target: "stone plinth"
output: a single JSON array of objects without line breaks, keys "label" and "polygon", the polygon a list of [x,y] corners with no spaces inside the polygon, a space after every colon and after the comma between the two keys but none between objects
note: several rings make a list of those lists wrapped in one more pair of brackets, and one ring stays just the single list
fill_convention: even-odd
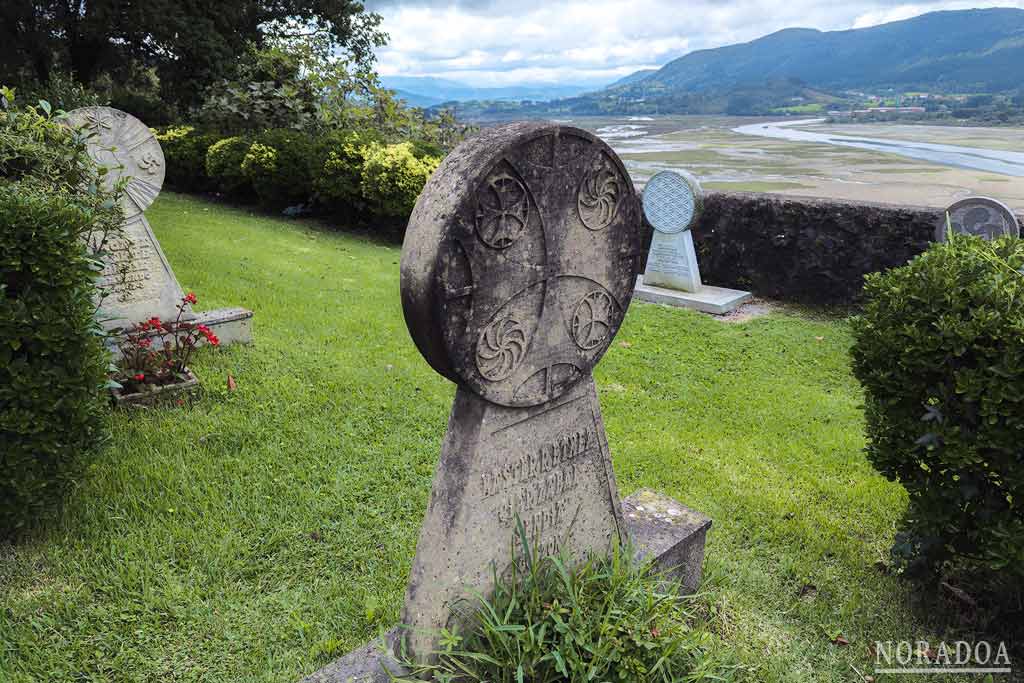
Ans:
[{"label": "stone plinth", "polygon": [[624,518],[638,558],[642,560],[650,559],[655,570],[665,573],[668,578],[679,580],[684,593],[691,593],[697,590],[701,581],[706,535],[713,521],[699,512],[690,509],[671,498],[648,489],[642,489],[622,501]]},{"label": "stone plinth", "polygon": [[752,299],[752,294],[749,292],[705,285],[696,291],[690,292],[671,289],[645,284],[642,275],[639,279],[633,297],[646,302],[661,304],[692,309],[716,315],[725,315],[744,303]]}]

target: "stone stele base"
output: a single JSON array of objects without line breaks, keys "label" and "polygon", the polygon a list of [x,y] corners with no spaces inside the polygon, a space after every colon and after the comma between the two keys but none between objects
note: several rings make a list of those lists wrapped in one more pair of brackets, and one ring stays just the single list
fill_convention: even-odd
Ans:
[{"label": "stone stele base", "polygon": [[253,312],[244,308],[226,308],[196,313],[196,317],[192,322],[206,325],[219,339],[222,346],[236,343],[249,344],[252,340],[252,324]]},{"label": "stone stele base", "polygon": [[[664,572],[669,578],[680,580],[684,592],[694,592],[700,583],[704,553],[706,534],[712,523],[711,519],[684,506],[671,498],[647,489],[642,489],[622,501],[622,509],[626,528],[639,558],[651,560],[656,570]],[[390,683],[389,670],[395,677],[407,674],[390,655],[398,636],[398,629],[393,629],[380,638],[355,650],[301,681],[301,683]]]},{"label": "stone stele base", "polygon": [[696,292],[688,292],[647,285],[643,284],[642,276],[639,276],[633,298],[648,302],[688,308],[716,315],[725,315],[752,298],[752,293],[743,291],[704,285]]},{"label": "stone stele base", "polygon": [[[252,324],[253,312],[243,308],[225,308],[196,313],[188,319],[189,323],[206,325],[219,339],[221,347],[236,343],[249,344],[252,340]],[[123,340],[123,336],[108,337],[107,345],[110,351],[116,358],[120,356],[118,344]],[[204,345],[206,340],[200,339],[199,345]]]}]

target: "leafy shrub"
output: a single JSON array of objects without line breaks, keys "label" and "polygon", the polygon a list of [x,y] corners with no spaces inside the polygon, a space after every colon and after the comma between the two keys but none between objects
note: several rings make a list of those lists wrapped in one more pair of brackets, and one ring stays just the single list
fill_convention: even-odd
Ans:
[{"label": "leafy shrub", "polygon": [[322,166],[314,182],[314,191],[317,203],[333,211],[343,211],[364,208],[361,186],[364,157],[363,151],[368,141],[365,134],[348,132],[326,137],[322,143]]},{"label": "leafy shrub", "polygon": [[273,206],[289,206],[309,202],[313,194],[313,184],[314,174],[322,165],[319,159],[319,147],[312,136],[294,130],[279,129],[266,131],[258,135],[242,161],[242,170],[261,202]]},{"label": "leafy shrub", "polygon": [[173,126],[157,132],[156,136],[161,146],[166,162],[166,181],[169,186],[186,191],[200,191],[210,189],[211,180],[206,171],[206,158],[209,147],[219,140],[219,135],[198,132],[191,126]]},{"label": "leafy shrub", "polygon": [[433,681],[485,681],[489,683],[624,682],[726,681],[731,668],[724,665],[713,637],[695,625],[694,597],[680,597],[677,584],[650,573],[648,566],[632,561],[630,552],[616,547],[609,557],[590,560],[575,567],[563,557],[531,558],[521,572],[513,564],[510,578],[497,580],[493,597],[479,597],[469,619],[477,625],[463,636],[446,630],[441,632],[441,645],[434,664],[415,664],[405,655],[402,662],[414,676],[431,676]]},{"label": "leafy shrub", "polygon": [[206,172],[210,179],[215,189],[233,196],[243,197],[251,193],[251,185],[241,166],[251,144],[248,139],[237,136],[233,136],[218,141],[208,148],[205,161]]},{"label": "leafy shrub", "polygon": [[59,70],[50,71],[48,80],[45,84],[28,80],[15,90],[19,101],[32,104],[45,99],[54,111],[62,110],[67,111],[82,107],[103,105],[107,104],[107,100],[94,90],[83,85],[75,79],[73,75]]},{"label": "leafy shrub", "polygon": [[853,370],[865,387],[869,459],[884,476],[902,483],[910,495],[909,507],[893,553],[898,562],[912,570],[941,570],[946,562],[955,560],[959,566],[986,569],[1024,577],[1024,271],[1024,241],[1010,238],[990,244],[974,237],[957,237],[947,244],[938,244],[905,266],[867,277],[864,314],[854,322]]},{"label": "leafy shrub", "polygon": [[440,163],[441,159],[434,157],[416,158],[412,144],[408,142],[390,145],[384,145],[374,142],[365,147],[363,153],[364,159],[360,184],[361,194],[372,210],[384,216],[403,217],[410,214],[417,198],[430,176]]},{"label": "leafy shrub", "polygon": [[104,429],[102,394],[109,362],[95,318],[94,284],[98,268],[88,245],[102,243],[100,235],[115,232],[123,219],[116,196],[104,193],[98,169],[87,154],[84,136],[51,119],[45,109],[15,109],[10,91],[0,91],[0,230],[0,535],[10,535],[53,512],[64,494],[102,438]]}]

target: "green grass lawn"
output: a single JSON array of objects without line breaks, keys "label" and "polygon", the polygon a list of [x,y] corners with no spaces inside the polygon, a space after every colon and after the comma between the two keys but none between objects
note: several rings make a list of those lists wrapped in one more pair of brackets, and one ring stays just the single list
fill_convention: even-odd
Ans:
[{"label": "green grass lawn", "polygon": [[[240,305],[256,311],[253,345],[203,351],[195,364],[206,394],[193,405],[112,415],[112,440],[73,495],[61,521],[33,540],[0,551],[0,681],[294,681],[396,623],[454,389],[427,366],[406,334],[398,294],[399,248],[297,222],[277,220],[166,192],[147,214],[184,289],[197,291],[201,308]],[[872,641],[927,638],[931,633],[911,609],[911,587],[879,571],[906,500],[902,489],[876,475],[863,456],[861,393],[848,368],[849,334],[845,322],[782,313],[733,325],[691,312],[634,303],[619,336],[596,372],[618,482],[624,496],[644,485],[664,492],[713,517],[705,568],[710,624],[757,681],[850,681],[874,666],[868,648]],[[238,380],[236,392],[225,387],[228,372]],[[850,645],[832,644],[840,632]]]}]

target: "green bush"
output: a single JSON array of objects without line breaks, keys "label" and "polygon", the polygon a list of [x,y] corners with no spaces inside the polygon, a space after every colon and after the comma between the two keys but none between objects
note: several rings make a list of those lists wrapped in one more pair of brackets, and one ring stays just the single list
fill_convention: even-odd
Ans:
[{"label": "green bush", "polygon": [[317,203],[330,211],[339,212],[365,209],[361,188],[362,172],[364,160],[364,148],[369,141],[366,135],[353,132],[346,132],[325,137],[321,144],[321,169],[314,182],[314,192]]},{"label": "green bush", "polygon": [[436,157],[416,158],[411,142],[389,145],[371,143],[364,148],[363,154],[364,158],[360,185],[362,197],[373,211],[384,216],[405,217],[410,214],[417,198],[430,176],[440,163],[440,159]]},{"label": "green bush", "polygon": [[97,243],[98,234],[115,231],[122,219],[117,197],[103,192],[96,167],[87,154],[84,137],[33,108],[16,110],[9,90],[0,95],[0,182],[0,535],[12,535],[52,513],[103,436],[103,393],[109,361],[95,317],[94,292],[98,266],[88,245]]},{"label": "green bush", "polygon": [[990,244],[974,237],[957,237],[947,244],[938,244],[905,266],[867,277],[864,314],[854,321],[853,370],[866,389],[867,456],[884,476],[902,483],[911,499],[894,551],[895,559],[910,570],[940,570],[952,566],[983,569],[1024,577],[1024,271],[1024,241],[1010,238]]},{"label": "green bush", "polygon": [[440,647],[429,664],[415,663],[403,652],[399,656],[413,677],[400,680],[411,682],[419,680],[501,683],[555,683],[626,682],[728,681],[737,668],[725,665],[728,654],[697,621],[696,598],[679,596],[677,584],[650,572],[650,566],[633,561],[630,551],[616,547],[609,557],[593,558],[577,567],[562,557],[532,558],[520,572],[514,564],[508,577],[496,580],[493,596],[479,596],[474,607],[464,610],[472,627],[464,634],[446,630],[439,633]]},{"label": "green bush", "polygon": [[251,184],[259,200],[268,206],[289,206],[308,203],[313,195],[314,174],[322,165],[319,159],[320,147],[312,136],[291,129],[277,129],[264,132],[257,136],[241,162],[242,172]]},{"label": "green bush", "polygon": [[210,179],[214,189],[237,198],[244,198],[251,195],[252,191],[251,184],[241,166],[250,147],[251,143],[248,139],[237,136],[222,139],[211,145],[207,150],[205,162],[206,173]]},{"label": "green bush", "polygon": [[173,126],[156,132],[156,136],[161,146],[166,161],[166,175],[165,180],[170,187],[186,191],[201,191],[211,189],[211,181],[206,171],[206,157],[209,148],[221,138],[215,134],[197,132],[192,126]]}]

